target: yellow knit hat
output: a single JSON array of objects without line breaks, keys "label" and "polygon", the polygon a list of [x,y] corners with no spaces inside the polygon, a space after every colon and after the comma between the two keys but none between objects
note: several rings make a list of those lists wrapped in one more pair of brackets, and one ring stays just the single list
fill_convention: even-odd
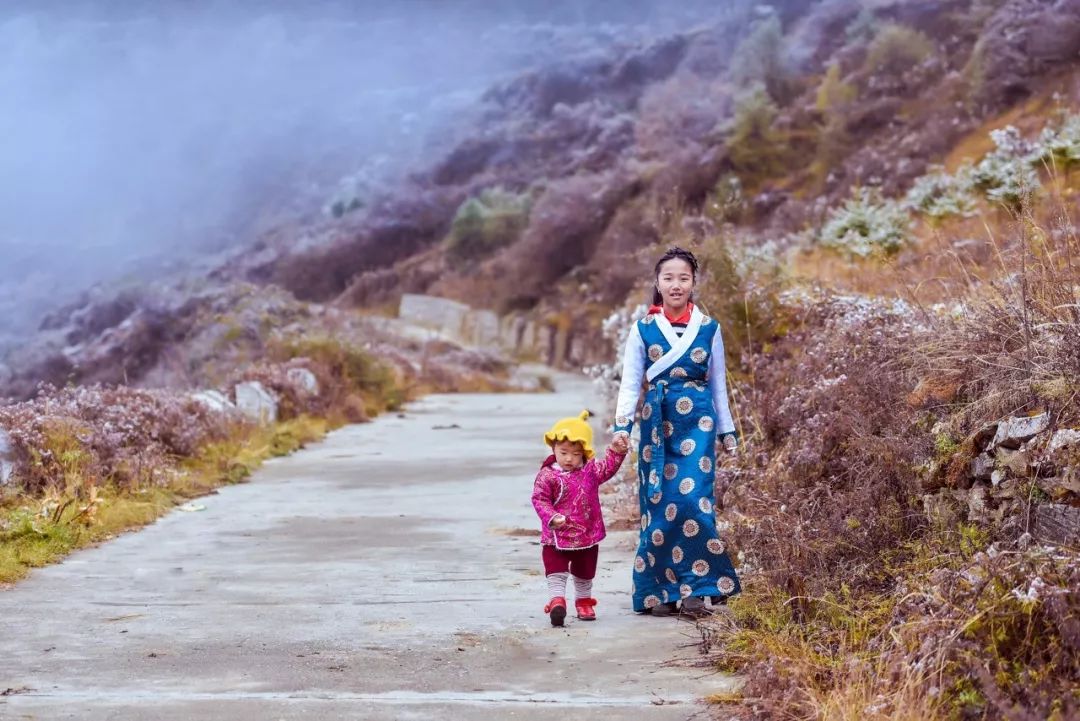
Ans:
[{"label": "yellow knit hat", "polygon": [[587,421],[591,414],[586,410],[577,416],[559,419],[544,436],[545,443],[550,446],[561,440],[581,443],[583,447],[585,458],[590,460],[595,455],[592,446],[593,432]]}]

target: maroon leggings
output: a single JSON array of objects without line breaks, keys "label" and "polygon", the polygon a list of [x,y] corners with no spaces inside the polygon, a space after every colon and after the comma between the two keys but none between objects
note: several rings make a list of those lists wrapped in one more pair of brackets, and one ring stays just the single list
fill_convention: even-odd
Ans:
[{"label": "maroon leggings", "polygon": [[597,570],[598,546],[577,550],[559,550],[553,545],[543,545],[542,556],[546,576],[555,573],[570,572],[574,577],[589,580],[594,578]]}]

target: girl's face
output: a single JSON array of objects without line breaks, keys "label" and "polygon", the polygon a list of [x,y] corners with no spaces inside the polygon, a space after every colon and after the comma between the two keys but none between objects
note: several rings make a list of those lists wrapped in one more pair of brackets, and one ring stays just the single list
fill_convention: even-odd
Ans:
[{"label": "girl's face", "polygon": [[694,277],[693,270],[689,263],[681,258],[673,258],[664,262],[660,267],[656,282],[665,307],[676,310],[685,307],[689,300],[694,286]]},{"label": "girl's face", "polygon": [[584,463],[584,450],[581,443],[562,440],[556,442],[553,447],[556,463],[565,471],[572,471],[582,467]]}]

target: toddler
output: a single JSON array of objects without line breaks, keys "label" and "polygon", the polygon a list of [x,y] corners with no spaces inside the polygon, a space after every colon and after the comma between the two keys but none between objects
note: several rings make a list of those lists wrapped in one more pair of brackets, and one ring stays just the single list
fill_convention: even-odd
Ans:
[{"label": "toddler", "polygon": [[553,626],[562,626],[567,613],[565,596],[568,577],[573,575],[575,592],[575,607],[578,618],[584,621],[594,621],[596,600],[592,596],[592,582],[597,569],[598,545],[606,535],[598,491],[600,485],[614,476],[624,460],[628,447],[625,437],[616,437],[602,460],[595,460],[592,447],[593,433],[587,421],[588,410],[578,416],[559,420],[543,437],[553,453],[543,463],[534,483],[532,502],[541,522],[542,555],[550,598],[545,610]]}]

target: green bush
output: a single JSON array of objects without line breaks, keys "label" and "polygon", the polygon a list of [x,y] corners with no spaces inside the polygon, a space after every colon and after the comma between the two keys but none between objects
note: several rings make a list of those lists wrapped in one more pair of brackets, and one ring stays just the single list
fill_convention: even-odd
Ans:
[{"label": "green bush", "polygon": [[773,127],[778,113],[776,106],[763,86],[759,84],[737,100],[731,132],[727,141],[728,155],[735,173],[749,186],[753,187],[762,180],[782,174],[787,153],[787,136]]},{"label": "green bush", "polygon": [[891,255],[899,252],[908,241],[909,219],[907,212],[893,201],[882,199],[876,190],[861,188],[841,207],[832,211],[820,234],[820,244],[854,256],[867,257],[880,254]]},{"label": "green bush", "polygon": [[533,198],[528,194],[516,194],[497,187],[484,190],[477,196],[466,200],[458,209],[452,222],[450,231],[445,241],[445,248],[450,258],[458,262],[477,259],[490,254],[494,251],[515,241],[527,226]]},{"label": "green bush", "polygon": [[970,167],[966,166],[955,176],[946,173],[942,167],[933,167],[929,173],[916,179],[906,196],[904,203],[905,207],[936,220],[951,216],[972,217],[976,212],[975,198],[971,191]]},{"label": "green bush", "polygon": [[706,206],[706,212],[710,218],[719,222],[735,222],[741,217],[746,205],[741,182],[738,176],[732,173],[727,173],[718,180],[710,196]]},{"label": "green bush", "polygon": [[910,68],[922,62],[934,52],[934,46],[931,40],[921,32],[907,26],[891,23],[881,28],[870,44],[864,66],[864,70],[871,73],[881,73],[897,77]]},{"label": "green bush", "polygon": [[741,88],[750,88],[759,83],[765,86],[769,94],[775,101],[783,103],[790,97],[791,82],[780,55],[783,42],[783,33],[779,17],[774,14],[757,22],[735,50],[731,63],[729,74],[732,81]]},{"label": "green bush", "polygon": [[841,79],[839,65],[835,63],[830,66],[817,90],[816,107],[822,114],[823,122],[820,128],[817,141],[816,162],[822,173],[840,163],[850,153],[851,139],[846,123],[846,111],[857,97],[857,88]]},{"label": "green bush", "polygon": [[1044,128],[1036,145],[1035,151],[1032,158],[1036,163],[1040,163],[1056,169],[1070,170],[1080,163],[1080,114],[1065,114],[1059,127],[1055,128],[1048,126]]},{"label": "green bush", "polygon": [[984,193],[988,200],[999,203],[1014,211],[1019,210],[1023,204],[1040,185],[1038,175],[1032,166],[1032,159],[1037,153],[1037,149],[1021,137],[1018,130],[1011,125],[990,132],[996,149],[982,158],[973,168],[970,175],[972,187]]}]

